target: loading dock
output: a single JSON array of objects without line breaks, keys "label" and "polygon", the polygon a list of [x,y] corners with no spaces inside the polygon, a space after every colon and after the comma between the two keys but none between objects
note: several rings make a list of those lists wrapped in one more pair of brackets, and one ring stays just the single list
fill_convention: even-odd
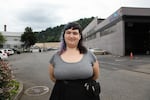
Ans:
[{"label": "loading dock", "polygon": [[129,16],[125,18],[125,55],[129,55],[130,53],[131,52],[132,52],[137,55],[142,54],[142,55],[144,54],[148,54],[150,50],[150,17],[143,17],[133,16]]}]

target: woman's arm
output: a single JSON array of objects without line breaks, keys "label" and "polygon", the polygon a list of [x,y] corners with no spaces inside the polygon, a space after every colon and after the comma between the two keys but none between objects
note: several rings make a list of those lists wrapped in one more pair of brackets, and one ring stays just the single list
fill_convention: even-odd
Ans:
[{"label": "woman's arm", "polygon": [[96,61],[93,65],[93,71],[94,75],[93,76],[93,80],[94,80],[98,79],[100,70],[99,62],[96,60]]},{"label": "woman's arm", "polygon": [[54,83],[56,80],[54,76],[54,68],[52,64],[50,64],[49,67],[49,72],[50,78]]}]

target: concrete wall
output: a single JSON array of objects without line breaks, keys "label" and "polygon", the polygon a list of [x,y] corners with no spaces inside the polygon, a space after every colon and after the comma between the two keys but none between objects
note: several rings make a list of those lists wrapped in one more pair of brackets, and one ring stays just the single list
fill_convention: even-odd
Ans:
[{"label": "concrete wall", "polygon": [[91,23],[82,31],[83,35],[83,37],[87,37],[89,35],[93,32],[96,30],[94,30],[95,28],[98,24],[98,18],[96,16]]},{"label": "concrete wall", "polygon": [[113,32],[109,34],[104,36],[100,36],[100,32],[97,32],[96,35],[97,37],[96,38],[85,42],[85,45],[90,48],[98,48],[106,50],[111,53],[115,55],[118,55],[123,56],[125,51],[124,50],[124,28],[123,28],[124,26],[123,21],[121,21],[115,24],[115,25],[107,29],[109,30],[113,30]]},{"label": "concrete wall", "polygon": [[121,8],[122,10],[121,9],[122,15],[126,15],[139,16],[150,16],[150,8],[133,8],[123,7]]}]

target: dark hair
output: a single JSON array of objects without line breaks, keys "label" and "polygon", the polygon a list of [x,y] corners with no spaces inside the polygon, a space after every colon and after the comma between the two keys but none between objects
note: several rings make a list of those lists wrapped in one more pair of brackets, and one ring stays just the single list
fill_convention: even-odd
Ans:
[{"label": "dark hair", "polygon": [[77,48],[79,49],[79,52],[85,54],[83,53],[87,53],[87,50],[85,46],[83,46],[83,39],[82,32],[82,28],[79,23],[75,22],[70,22],[72,23],[68,23],[64,28],[61,35],[61,47],[59,52],[60,56],[66,49],[66,44],[64,38],[65,31],[69,29],[74,29],[72,30],[77,29],[78,29],[81,36],[81,40],[80,38]]}]

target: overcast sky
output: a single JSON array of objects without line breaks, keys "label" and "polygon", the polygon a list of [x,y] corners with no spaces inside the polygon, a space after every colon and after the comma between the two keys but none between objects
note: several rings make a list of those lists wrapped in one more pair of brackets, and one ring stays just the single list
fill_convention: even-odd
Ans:
[{"label": "overcast sky", "polygon": [[49,27],[53,27],[58,25],[65,24],[72,21],[75,21],[81,18],[88,18],[94,16],[92,17],[106,18],[109,16],[121,7],[145,7],[150,8],[150,0],[0,0],[0,31],[4,31],[4,25],[7,25],[7,31],[12,32],[24,32],[24,30],[27,26],[31,27],[34,31],[40,31],[44,30]]}]

